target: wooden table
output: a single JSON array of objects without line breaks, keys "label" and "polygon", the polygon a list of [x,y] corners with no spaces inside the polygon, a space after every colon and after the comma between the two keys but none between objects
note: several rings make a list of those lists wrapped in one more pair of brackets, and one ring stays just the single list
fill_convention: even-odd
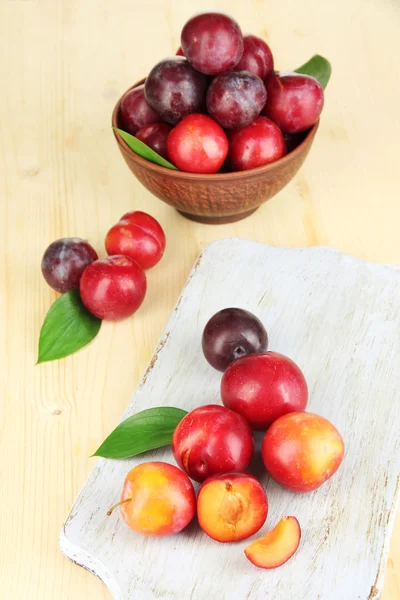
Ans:
[{"label": "wooden table", "polygon": [[[366,260],[400,264],[399,222],[400,88],[398,73],[400,4],[379,0],[339,0],[335,2],[271,0],[215,0],[214,8],[232,12],[245,30],[263,36],[273,47],[277,68],[296,67],[317,52],[329,57],[333,65],[321,126],[311,154],[295,180],[254,215],[241,223],[223,226],[206,226],[187,221],[147,192],[132,176],[121,159],[110,129],[111,110],[122,91],[149,71],[155,62],[177,50],[181,25],[202,6],[195,2],[119,0],[1,0],[0,25],[2,79],[0,133],[0,222],[3,247],[0,271],[1,322],[0,439],[0,597],[10,599],[50,600],[103,599],[110,598],[101,581],[64,559],[58,548],[59,527],[95,461],[88,457],[116,423],[136,387],[199,250],[213,240],[234,235],[280,246],[329,245]],[[87,237],[102,254],[104,234],[125,211],[140,208],[159,218],[167,233],[168,245],[164,261],[148,275],[149,290],[142,310],[133,318],[117,324],[105,323],[93,345],[64,360],[34,367],[41,321],[56,295],[45,285],[40,272],[40,258],[48,243],[61,236]],[[398,517],[392,542],[383,600],[400,600],[400,521]]]}]

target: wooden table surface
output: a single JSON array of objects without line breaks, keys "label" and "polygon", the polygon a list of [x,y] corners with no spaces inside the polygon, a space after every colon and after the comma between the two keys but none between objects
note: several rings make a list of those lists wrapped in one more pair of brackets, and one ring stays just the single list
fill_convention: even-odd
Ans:
[{"label": "wooden table surface", "polygon": [[[283,191],[247,220],[233,225],[207,226],[189,222],[147,192],[134,178],[121,159],[110,129],[110,114],[119,95],[158,61],[178,48],[180,29],[189,16],[210,4],[164,0],[0,0],[0,62],[2,81],[0,100],[0,229],[3,248],[0,260],[0,508],[0,597],[9,599],[51,600],[110,599],[101,581],[64,559],[58,548],[58,534],[63,520],[95,461],[87,458],[117,423],[144,370],[199,250],[214,239],[235,236],[281,246],[328,245],[363,259],[400,265],[398,160],[400,155],[400,79],[398,75],[400,4],[386,0],[339,0],[335,2],[271,0],[214,0],[214,8],[231,12],[246,31],[265,37],[273,49],[277,68],[294,68],[317,52],[330,58],[333,68],[320,129],[310,155],[297,177]],[[45,285],[40,272],[41,255],[49,243],[60,236],[79,236],[89,239],[101,254],[105,232],[126,210],[143,209],[161,220],[169,241],[163,262],[148,274],[148,293],[142,309],[133,318],[117,324],[105,323],[93,344],[65,360],[34,367],[41,323],[56,294]],[[396,521],[382,600],[400,600],[400,518]]]}]

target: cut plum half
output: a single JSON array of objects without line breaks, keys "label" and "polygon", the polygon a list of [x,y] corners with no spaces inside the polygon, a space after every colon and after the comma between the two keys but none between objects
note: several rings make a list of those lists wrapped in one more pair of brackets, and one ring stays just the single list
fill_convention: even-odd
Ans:
[{"label": "cut plum half", "polygon": [[250,474],[244,473],[229,473],[212,476],[205,480],[199,490],[197,501],[198,518],[200,526],[207,535],[213,539],[221,543],[239,541],[251,536],[261,529],[266,519],[268,511],[268,502],[266,494],[260,482]]},{"label": "cut plum half", "polygon": [[271,569],[279,567],[288,561],[295,553],[299,545],[301,537],[301,529],[298,520],[292,516],[288,516],[281,519],[275,527],[258,540],[246,547],[244,551],[246,556],[255,566],[266,569]]}]

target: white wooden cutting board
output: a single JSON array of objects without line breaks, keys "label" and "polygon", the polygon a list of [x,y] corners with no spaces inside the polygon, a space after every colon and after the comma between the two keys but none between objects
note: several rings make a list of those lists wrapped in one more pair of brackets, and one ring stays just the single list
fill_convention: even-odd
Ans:
[{"label": "white wooden cutting board", "polygon": [[227,239],[210,244],[198,258],[159,345],[123,418],[146,408],[169,404],[189,410],[206,403],[219,403],[220,373],[212,369],[201,355],[201,333],[206,322],[217,310],[231,306],[246,308],[262,318],[270,337],[270,349],[286,354],[299,364],[308,380],[310,396],[308,409],[329,418],[339,429],[346,443],[346,457],[338,473],[315,493],[301,495],[285,491],[268,478],[258,458],[252,471],[259,475],[269,497],[270,509],[265,528],[272,528],[283,515],[296,515],[304,532],[297,554],[281,568],[271,571],[261,571],[248,562],[242,551],[249,541],[226,545],[212,541],[193,523],[182,534],[164,538],[145,538],[127,528],[117,511],[108,519],[106,511],[119,497],[126,473],[138,463],[155,459],[174,463],[169,447],[125,461],[99,459],[64,524],[59,544],[67,557],[102,578],[116,600],[372,600],[380,597],[391,529],[399,495],[400,446],[400,268],[364,263],[327,248],[293,249],[274,248],[238,239]]}]

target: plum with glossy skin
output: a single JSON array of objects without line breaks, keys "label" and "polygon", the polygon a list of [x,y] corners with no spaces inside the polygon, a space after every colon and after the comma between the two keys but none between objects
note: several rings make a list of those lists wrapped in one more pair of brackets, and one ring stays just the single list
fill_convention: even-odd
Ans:
[{"label": "plum with glossy skin", "polygon": [[109,516],[116,506],[120,506],[121,516],[129,527],[140,534],[147,536],[165,536],[180,532],[190,523],[196,512],[196,498],[193,486],[187,475],[173,465],[161,462],[149,462],[138,465],[129,472],[125,480],[121,497],[120,503],[108,511]]},{"label": "plum with glossy skin", "polygon": [[256,168],[278,160],[286,154],[286,147],[283,135],[278,126],[272,121],[263,116],[259,116],[249,125],[241,129],[233,130],[230,134],[229,138],[230,146],[228,159],[231,167],[234,171],[238,171]]},{"label": "plum with glossy skin", "polygon": [[233,542],[245,539],[256,533],[264,525],[268,512],[268,502],[266,494],[260,482],[254,477],[246,473],[229,473],[214,476],[207,479],[201,486],[198,494],[197,503],[198,520],[201,528],[211,538],[220,542]]},{"label": "plum with glossy skin", "polygon": [[244,44],[241,30],[237,22],[226,14],[211,12],[194,16],[184,26],[181,36],[181,44],[184,54],[196,70],[207,75],[216,75],[234,68],[242,57]]},{"label": "plum with glossy skin", "polygon": [[270,75],[265,82],[267,93],[267,100],[263,113],[275,122],[283,132],[293,134],[305,131],[318,121],[320,115],[324,104],[324,92],[322,87],[316,79],[310,76],[295,73],[283,74],[274,73]]},{"label": "plum with glossy skin", "polygon": [[165,123],[153,123],[141,129],[137,132],[136,137],[147,145],[164,158],[168,160],[167,143],[168,136],[173,127]]},{"label": "plum with glossy skin", "polygon": [[88,310],[98,318],[108,320],[117,320],[129,317],[139,308],[143,301],[146,291],[146,277],[144,272],[136,262],[126,256],[116,255],[95,261],[85,269],[80,281],[80,292],[82,300]]},{"label": "plum with glossy skin", "polygon": [[160,119],[172,125],[176,124],[186,115],[204,110],[206,93],[208,85],[208,78],[194,69],[185,58],[177,57],[163,60],[153,67],[145,82],[145,97],[151,108],[159,114]]},{"label": "plum with glossy skin", "polygon": [[252,431],[246,420],[240,415],[220,405],[207,405],[195,409],[185,416],[175,429],[172,440],[172,450],[178,465],[193,479],[197,481],[203,481],[211,475],[236,471],[244,471],[248,466],[252,457],[254,446]]},{"label": "plum with glossy skin", "polygon": [[253,122],[256,117],[260,114],[265,105],[267,95],[263,81],[255,74],[245,71],[236,71],[236,70],[219,75],[212,80],[207,92],[207,109],[211,117],[215,119],[226,129],[242,128]]},{"label": "plum with glossy skin", "polygon": [[235,70],[244,70],[252,72],[263,80],[273,71],[274,65],[273,55],[267,43],[259,37],[252,35],[246,35],[244,38],[244,49],[242,57],[238,64],[236,65]]},{"label": "plum with glossy skin", "polygon": [[315,414],[304,412],[285,414],[273,423],[265,435],[262,445],[262,456],[265,467],[273,479],[282,486],[290,490],[298,492],[309,492],[318,488],[337,471],[343,459],[344,453],[344,444],[339,432],[327,419]]},{"label": "plum with glossy skin", "polygon": [[168,138],[167,147],[169,158],[180,170],[195,173],[216,173],[222,166],[228,153],[229,146],[227,137],[221,126],[209,116],[201,114],[192,114],[184,118],[171,132]]},{"label": "plum with glossy skin", "polygon": [[218,370],[225,371],[231,362],[246,355],[266,351],[268,346],[268,334],[260,320],[251,312],[238,308],[226,308],[216,313],[207,323],[204,330],[202,338],[202,346],[205,357],[212,366]]},{"label": "plum with glossy skin", "polygon": [[267,428],[278,418],[285,414],[295,411],[305,411],[308,399],[308,390],[305,378],[301,370],[290,358],[275,352],[268,352],[264,353],[253,354],[237,360],[230,364],[223,376],[221,382],[221,396],[224,405],[244,416],[254,429],[262,430]]},{"label": "plum with glossy skin", "polygon": [[244,551],[246,556],[255,566],[266,569],[271,569],[279,567],[288,561],[295,553],[299,547],[301,536],[301,529],[298,520],[292,516],[287,517],[283,517],[274,528],[262,537],[246,547]]},{"label": "plum with glossy skin", "polygon": [[55,241],[47,248],[43,256],[41,264],[42,274],[49,286],[53,288],[56,292],[64,293],[79,287],[79,283],[84,269],[98,258],[97,253],[88,242],[80,238],[62,238]]},{"label": "plum with glossy skin", "polygon": [[121,128],[134,136],[142,128],[153,123],[162,121],[160,117],[148,104],[145,98],[144,91],[144,85],[140,85],[128,91],[121,100],[120,109],[120,120]]},{"label": "plum with glossy skin", "polygon": [[141,211],[134,211],[125,214],[116,225],[111,228],[107,234],[105,240],[105,244],[106,250],[109,255],[122,255],[127,256],[133,260],[144,269],[148,269],[156,265],[161,259],[164,253],[166,245],[166,240],[164,231],[158,221],[148,214]]}]

